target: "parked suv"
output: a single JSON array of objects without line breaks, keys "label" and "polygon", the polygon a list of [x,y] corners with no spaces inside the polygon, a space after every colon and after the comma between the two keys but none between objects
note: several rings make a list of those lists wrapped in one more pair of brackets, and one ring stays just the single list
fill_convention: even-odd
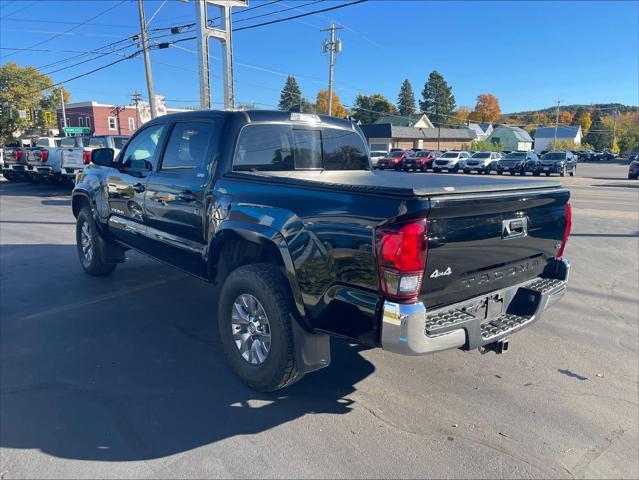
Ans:
[{"label": "parked suv", "polygon": [[387,169],[394,169],[400,171],[403,167],[405,159],[408,155],[414,153],[410,150],[397,150],[395,151],[391,151],[387,156],[383,158],[378,161],[377,168],[382,170]]},{"label": "parked suv", "polygon": [[547,176],[556,173],[563,177],[568,173],[573,177],[576,172],[576,157],[571,151],[552,151],[543,155],[540,160],[534,161],[529,164],[529,171],[532,171],[534,175],[538,176],[543,173]]},{"label": "parked suv", "polygon": [[389,152],[385,151],[371,151],[370,154],[371,164],[373,168],[377,168],[379,160],[387,156]]},{"label": "parked suv", "polygon": [[430,168],[432,168],[432,165],[435,159],[441,156],[442,152],[434,151],[423,150],[407,156],[404,162],[404,170],[420,170],[426,172]]},{"label": "parked suv", "polygon": [[433,162],[433,172],[438,173],[445,169],[450,173],[458,172],[460,168],[460,162],[470,158],[470,153],[465,151],[448,151],[442,155]]},{"label": "parked suv", "polygon": [[489,174],[492,170],[496,171],[498,162],[502,159],[502,155],[499,152],[485,151],[474,153],[471,157],[462,163],[463,173],[470,173],[474,171],[481,173]]},{"label": "parked suv", "polygon": [[498,162],[497,167],[497,173],[500,175],[507,171],[512,175],[518,173],[521,175],[526,175],[526,172],[529,171],[530,164],[539,160],[538,155],[532,151],[518,151],[516,152],[511,152]]}]

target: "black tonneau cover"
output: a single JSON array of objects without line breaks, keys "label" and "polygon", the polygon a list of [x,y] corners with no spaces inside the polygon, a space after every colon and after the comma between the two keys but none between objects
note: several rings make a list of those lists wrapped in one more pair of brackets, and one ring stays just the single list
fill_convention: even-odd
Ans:
[{"label": "black tonneau cover", "polygon": [[451,175],[452,174],[420,174],[399,172],[367,171],[282,171],[230,172],[225,176],[256,180],[266,180],[281,184],[356,191],[365,193],[403,197],[448,195],[515,191],[545,188],[556,188],[561,186],[558,181]]}]

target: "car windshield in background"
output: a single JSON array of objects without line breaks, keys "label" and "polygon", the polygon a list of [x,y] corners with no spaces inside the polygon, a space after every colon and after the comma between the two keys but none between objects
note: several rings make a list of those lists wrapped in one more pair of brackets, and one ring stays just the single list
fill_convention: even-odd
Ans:
[{"label": "car windshield in background", "polygon": [[490,158],[491,153],[489,152],[479,152],[472,155],[472,158]]},{"label": "car windshield in background", "polygon": [[459,155],[459,153],[457,152],[448,152],[444,154],[439,158],[457,158]]},{"label": "car windshield in background", "polygon": [[506,155],[505,159],[508,160],[521,160],[526,158],[526,153],[522,153],[524,152],[520,153],[510,153]]},{"label": "car windshield in background", "polygon": [[108,146],[107,143],[106,137],[90,137],[88,145],[91,148],[104,148]]},{"label": "car windshield in background", "polygon": [[35,146],[42,147],[47,147],[49,146],[49,142],[48,138],[41,138],[43,139],[38,139]]},{"label": "car windshield in background", "polygon": [[422,152],[418,152],[415,156],[420,157],[426,157],[431,153],[427,151],[420,151]]},{"label": "car windshield in background", "polygon": [[545,154],[542,158],[542,160],[565,160],[567,154],[563,153],[553,152],[554,153],[549,153]]},{"label": "car windshield in background", "polygon": [[123,149],[124,146],[129,139],[129,137],[114,137],[114,145],[116,149]]},{"label": "car windshield in background", "polygon": [[389,155],[389,157],[393,158],[396,157],[400,157],[404,155],[404,152],[402,151],[394,151],[396,152],[391,152]]}]

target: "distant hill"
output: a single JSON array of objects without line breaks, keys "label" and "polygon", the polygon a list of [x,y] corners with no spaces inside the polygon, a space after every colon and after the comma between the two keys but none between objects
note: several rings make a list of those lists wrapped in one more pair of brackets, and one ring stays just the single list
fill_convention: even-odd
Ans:
[{"label": "distant hill", "polygon": [[[574,114],[578,109],[582,109],[586,111],[600,111],[603,113],[609,113],[617,109],[621,113],[639,111],[639,107],[625,105],[617,103],[607,103],[603,104],[584,104],[560,105],[560,112],[568,111]],[[509,113],[503,114],[503,117],[528,116],[538,113],[545,114],[554,114],[557,108],[553,106],[543,109]]]}]

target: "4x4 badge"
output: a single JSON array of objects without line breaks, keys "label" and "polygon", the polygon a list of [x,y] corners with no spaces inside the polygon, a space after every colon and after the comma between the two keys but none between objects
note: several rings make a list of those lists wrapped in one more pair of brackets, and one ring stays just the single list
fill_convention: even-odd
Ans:
[{"label": "4x4 badge", "polygon": [[452,270],[451,267],[447,267],[447,269],[442,272],[440,272],[437,268],[430,276],[430,278],[437,278],[443,276],[448,276],[452,274]]}]

